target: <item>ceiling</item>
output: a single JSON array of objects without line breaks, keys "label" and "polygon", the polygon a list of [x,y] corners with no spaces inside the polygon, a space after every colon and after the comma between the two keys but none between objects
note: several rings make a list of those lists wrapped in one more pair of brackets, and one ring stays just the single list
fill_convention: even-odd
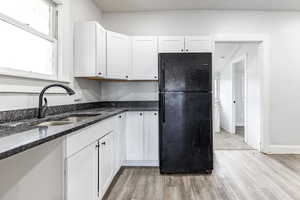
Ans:
[{"label": "ceiling", "polygon": [[98,3],[100,7],[103,12],[122,12],[145,11],[149,11],[172,10],[194,10],[198,9],[209,10],[265,10],[296,11],[300,11],[300,0],[93,0]]}]

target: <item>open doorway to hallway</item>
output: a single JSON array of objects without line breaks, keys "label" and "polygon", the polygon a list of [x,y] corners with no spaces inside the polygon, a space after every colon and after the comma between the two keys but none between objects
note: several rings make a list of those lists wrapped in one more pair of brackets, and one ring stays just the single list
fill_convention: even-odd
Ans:
[{"label": "open doorway to hallway", "polygon": [[214,148],[217,150],[240,150],[259,149],[260,139],[260,103],[259,58],[259,43],[254,42],[250,43],[236,42],[225,42],[221,43],[216,43],[215,47],[214,64],[214,133]]}]

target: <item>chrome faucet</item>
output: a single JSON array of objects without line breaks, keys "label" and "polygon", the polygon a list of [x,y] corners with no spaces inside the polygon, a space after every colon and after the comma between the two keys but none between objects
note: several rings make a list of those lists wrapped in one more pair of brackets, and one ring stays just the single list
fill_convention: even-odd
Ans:
[{"label": "chrome faucet", "polygon": [[48,89],[52,87],[60,87],[65,89],[69,95],[74,95],[75,93],[72,89],[67,86],[60,84],[52,84],[47,86],[40,92],[39,96],[39,100],[38,115],[37,117],[40,118],[44,118],[46,114],[46,112],[48,108],[47,105],[48,107],[48,102],[46,98],[44,98],[45,104],[43,105],[42,106],[43,102],[43,98],[44,94],[46,91]]}]

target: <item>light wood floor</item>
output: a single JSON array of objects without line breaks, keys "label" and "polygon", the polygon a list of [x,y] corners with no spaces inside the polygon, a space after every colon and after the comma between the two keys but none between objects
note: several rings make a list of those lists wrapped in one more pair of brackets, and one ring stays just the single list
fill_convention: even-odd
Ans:
[{"label": "light wood floor", "polygon": [[212,175],[160,175],[158,168],[125,168],[116,182],[111,191],[105,198],[111,200],[300,200],[300,155],[272,155],[272,156],[261,154],[253,150],[236,151],[219,150],[215,152],[215,168]]},{"label": "light wood floor", "polygon": [[236,134],[232,134],[227,132],[223,130],[221,132],[217,133],[214,134],[214,149],[217,150],[253,150],[253,148],[244,142],[244,133],[243,129],[239,128],[236,129]]}]

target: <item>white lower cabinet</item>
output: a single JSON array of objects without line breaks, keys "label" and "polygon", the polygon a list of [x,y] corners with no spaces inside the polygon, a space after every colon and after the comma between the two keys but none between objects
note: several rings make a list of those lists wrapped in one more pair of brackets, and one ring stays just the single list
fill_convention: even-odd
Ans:
[{"label": "white lower cabinet", "polygon": [[143,159],[143,139],[144,141],[143,134],[143,112],[129,112],[127,113],[126,126],[126,160],[129,161],[142,161]]},{"label": "white lower cabinet", "polygon": [[158,112],[144,111],[146,112],[129,112],[120,114],[75,132],[66,137],[66,168],[65,172],[66,176],[66,200],[101,200],[111,183],[114,177],[123,165],[140,166],[158,166]]},{"label": "white lower cabinet", "polygon": [[114,132],[111,132],[100,140],[99,141],[99,196],[102,198],[109,186],[113,178],[114,174],[114,140],[113,142],[114,136]]},{"label": "white lower cabinet", "polygon": [[115,174],[117,173],[123,164],[126,159],[126,150],[125,152],[126,147],[126,143],[125,139],[126,139],[125,135],[126,121],[126,113],[121,113],[123,114],[119,114],[116,119],[116,126],[114,134],[115,150]]},{"label": "white lower cabinet", "polygon": [[158,166],[158,160],[159,155],[158,144],[159,143],[158,136],[158,112],[153,112],[148,111],[146,112],[127,112],[126,135],[126,154],[127,152],[126,160],[126,164],[132,166]]},{"label": "white lower cabinet", "polygon": [[114,177],[115,145],[114,139],[115,131],[114,133],[115,123],[115,118],[110,118],[73,133],[66,138],[66,168],[65,172],[66,176],[66,200],[83,200],[87,199],[92,200],[97,200],[102,198]]},{"label": "white lower cabinet", "polygon": [[68,158],[67,159],[67,164],[66,177],[67,183],[66,187],[67,191],[66,193],[67,197],[67,200],[83,200],[85,199],[96,200],[98,195],[97,194],[98,188],[97,190],[98,174],[98,157],[97,148],[98,142],[94,142],[75,154]]},{"label": "white lower cabinet", "polygon": [[144,134],[143,132],[144,138],[144,160],[148,161],[152,161],[153,163],[157,163],[159,159],[159,137],[158,118],[158,112],[144,112]]}]

